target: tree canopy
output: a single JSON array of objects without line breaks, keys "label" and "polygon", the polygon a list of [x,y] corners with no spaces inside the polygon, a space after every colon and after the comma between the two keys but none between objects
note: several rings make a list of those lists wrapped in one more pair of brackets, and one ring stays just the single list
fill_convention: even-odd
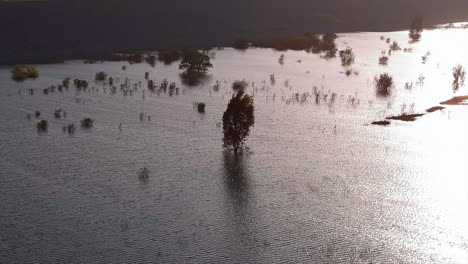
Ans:
[{"label": "tree canopy", "polygon": [[190,51],[185,51],[184,54],[183,58],[178,68],[184,70],[188,73],[201,73],[203,74],[207,72],[209,68],[212,68],[213,66],[210,61],[210,58],[207,52],[201,52],[194,50],[188,50]]},{"label": "tree canopy", "polygon": [[227,108],[223,115],[223,133],[224,135],[223,140],[225,148],[230,146],[234,148],[234,152],[237,154],[238,150],[244,143],[246,139],[250,132],[251,127],[254,125],[255,118],[254,117],[254,101],[253,97],[247,94],[242,89],[235,93],[230,101],[227,106]]}]

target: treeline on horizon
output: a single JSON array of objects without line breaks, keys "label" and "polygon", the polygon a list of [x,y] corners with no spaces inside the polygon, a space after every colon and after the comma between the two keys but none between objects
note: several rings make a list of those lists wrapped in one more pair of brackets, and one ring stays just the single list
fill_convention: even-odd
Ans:
[{"label": "treeline on horizon", "polygon": [[422,15],[427,25],[468,20],[468,1],[456,0],[443,1],[437,0],[335,0],[325,1],[295,0],[288,1],[278,0],[201,0],[197,1],[179,0],[168,1],[156,0],[51,0],[46,1],[0,4],[0,24],[9,26],[2,27],[2,37],[4,41],[0,42],[0,64],[10,64],[59,58],[76,58],[105,53],[158,49],[164,47],[193,48],[213,46],[227,46],[240,37],[251,39],[264,39],[282,36],[298,36],[306,32],[317,34],[332,32],[407,30],[409,21],[416,15]]}]

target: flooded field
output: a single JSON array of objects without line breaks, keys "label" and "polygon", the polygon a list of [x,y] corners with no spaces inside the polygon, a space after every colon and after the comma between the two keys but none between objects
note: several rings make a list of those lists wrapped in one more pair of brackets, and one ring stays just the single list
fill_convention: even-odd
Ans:
[{"label": "flooded field", "polygon": [[[41,74],[38,79],[19,82],[11,81],[11,67],[0,67],[0,263],[368,263],[467,263],[468,256],[468,106],[444,104],[444,108],[428,110],[453,97],[468,95],[468,86],[461,87],[456,94],[452,89],[452,68],[460,64],[468,68],[468,31],[460,29],[425,31],[421,43],[408,44],[408,32],[339,34],[337,41],[340,50],[350,46],[355,54],[355,62],[349,69],[341,66],[340,58],[324,59],[315,54],[297,51],[213,49],[213,66],[207,79],[196,87],[184,86],[179,77],[178,62],[168,65],[129,64],[125,62],[109,62],[86,64],[81,61],[68,61],[62,64],[36,65]],[[222,148],[222,116],[232,95],[231,82],[243,79],[250,83],[247,92],[255,97],[255,125],[247,141],[248,150],[237,157]],[[69,90],[44,93],[43,89],[60,83],[66,78],[89,80],[88,91],[77,91],[71,83]],[[388,97],[377,96],[373,77],[386,72],[393,76],[395,85]],[[179,92],[149,92],[145,72],[158,84],[165,79],[176,84]],[[392,52],[387,65],[379,65],[379,59],[389,48],[386,37],[398,42],[402,50]],[[114,78],[117,89],[114,94],[108,85],[94,82],[95,74],[102,71]],[[87,117],[94,119],[94,126],[88,130],[79,126],[81,120]],[[403,114],[418,115],[413,122],[389,119]],[[36,121],[49,120],[47,132],[37,132]],[[75,134],[63,133],[62,127],[70,123],[77,125]],[[149,171],[148,179],[138,178],[138,171],[145,166]],[[193,102],[205,102],[205,113],[198,113]],[[56,108],[67,113],[66,117],[54,118]],[[131,91],[123,92],[120,88],[126,79]],[[375,120],[391,122],[385,126],[371,125]],[[34,111],[41,111],[37,120]],[[278,63],[284,53],[283,64]]]}]

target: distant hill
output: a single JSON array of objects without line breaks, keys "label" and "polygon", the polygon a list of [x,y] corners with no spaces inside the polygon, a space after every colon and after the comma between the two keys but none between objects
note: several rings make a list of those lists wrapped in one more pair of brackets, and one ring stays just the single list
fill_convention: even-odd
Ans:
[{"label": "distant hill", "polygon": [[8,64],[29,61],[39,61],[57,58],[70,58],[106,52],[155,49],[159,47],[188,46],[196,47],[216,45],[228,45],[240,36],[254,39],[271,36],[311,33],[362,31],[385,31],[405,29],[414,15],[424,15],[426,25],[449,22],[468,21],[468,0],[329,0],[323,1],[301,0],[71,0],[15,1],[0,1],[0,64]]}]

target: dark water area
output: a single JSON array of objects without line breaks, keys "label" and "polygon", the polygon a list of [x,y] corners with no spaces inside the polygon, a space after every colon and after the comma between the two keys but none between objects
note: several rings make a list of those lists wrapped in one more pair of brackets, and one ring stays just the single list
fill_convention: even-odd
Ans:
[{"label": "dark water area", "polygon": [[0,25],[1,29],[0,54],[0,64],[7,64],[58,61],[62,59],[79,58],[102,53],[144,50],[152,50],[163,47],[185,47],[225,46],[241,36],[254,39],[290,34],[363,31],[386,31],[407,28],[411,19],[416,15],[423,15],[428,26],[438,23],[464,21],[468,20],[468,2],[461,0],[440,1],[406,0],[391,1],[377,0],[359,0],[355,1],[343,0],[320,1],[298,0],[287,1],[277,0],[200,0],[196,1],[180,0],[165,1],[161,0],[52,0],[48,1],[35,1],[0,3]]}]

